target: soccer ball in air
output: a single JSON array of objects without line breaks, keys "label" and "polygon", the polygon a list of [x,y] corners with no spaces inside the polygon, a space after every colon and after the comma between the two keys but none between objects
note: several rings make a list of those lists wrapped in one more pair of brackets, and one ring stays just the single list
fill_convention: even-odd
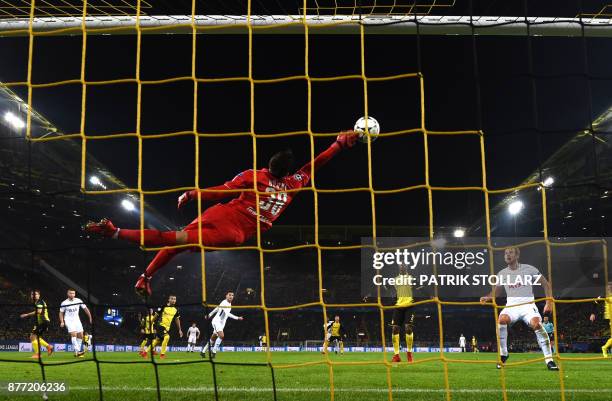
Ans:
[{"label": "soccer ball in air", "polygon": [[[359,140],[364,143],[367,143],[368,139],[368,135],[366,133],[366,117],[362,117],[354,124],[354,130],[359,136]],[[370,116],[367,119],[367,126],[370,136],[372,142],[377,139],[380,133],[380,125],[376,119]]]}]

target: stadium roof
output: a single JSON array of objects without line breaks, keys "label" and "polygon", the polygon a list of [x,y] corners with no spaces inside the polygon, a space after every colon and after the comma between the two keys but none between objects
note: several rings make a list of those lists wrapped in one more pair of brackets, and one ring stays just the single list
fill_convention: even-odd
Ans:
[{"label": "stadium roof", "polygon": [[[592,122],[593,136],[588,128],[577,133],[546,160],[542,163],[541,167],[529,175],[520,185],[542,183],[547,187],[546,196],[549,225],[559,233],[606,235],[609,231],[609,222],[612,215],[612,203],[608,200],[612,195],[612,144],[608,135],[612,133],[612,106],[611,106]],[[516,191],[506,196],[491,209],[492,234],[507,232],[507,206],[518,198],[526,204],[532,205],[532,212],[523,222],[531,221],[539,224],[534,225],[541,230],[541,196],[539,189]],[[484,229],[484,217],[471,226],[470,233],[482,233]],[[551,178],[552,183],[545,183],[547,178]],[[531,231],[529,235],[534,235],[535,231]],[[505,224],[506,230],[502,228]]]}]

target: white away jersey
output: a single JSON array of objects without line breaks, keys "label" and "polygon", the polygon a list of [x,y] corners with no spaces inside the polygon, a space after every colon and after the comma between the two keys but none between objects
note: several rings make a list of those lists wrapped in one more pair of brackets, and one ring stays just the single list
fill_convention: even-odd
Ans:
[{"label": "white away jersey", "polygon": [[466,340],[464,336],[461,336],[459,339],[459,341],[460,347],[464,347],[466,344]]},{"label": "white away jersey", "polygon": [[214,315],[213,322],[219,326],[223,326],[226,322],[228,317],[235,319],[239,318],[231,313],[231,303],[226,300],[223,300],[218,307],[213,310],[209,315],[209,317],[213,317]]},{"label": "white away jersey", "polygon": [[83,301],[78,298],[74,298],[73,300],[67,299],[62,302],[60,307],[60,311],[64,313],[64,320],[69,322],[76,321],[80,321],[79,314],[79,309],[87,309],[87,308]]},{"label": "white away jersey", "polygon": [[197,337],[197,335],[199,335],[200,330],[196,327],[190,327],[188,330],[188,334],[187,332],[188,337]]},{"label": "white away jersey", "polygon": [[511,269],[507,267],[503,269],[497,274],[498,280],[504,284],[507,298],[506,306],[510,306],[530,302],[534,300],[533,287],[532,283],[539,283],[538,276],[540,276],[540,272],[533,266],[526,264],[518,264],[517,269]]}]

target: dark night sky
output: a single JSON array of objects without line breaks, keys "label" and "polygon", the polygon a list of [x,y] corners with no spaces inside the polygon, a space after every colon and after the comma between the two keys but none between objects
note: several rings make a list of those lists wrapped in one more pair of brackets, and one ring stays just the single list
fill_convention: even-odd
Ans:
[{"label": "dark night sky", "polygon": [[[421,69],[425,78],[426,127],[431,130],[462,130],[483,128],[485,132],[488,183],[490,188],[503,188],[517,185],[565,141],[611,104],[612,80],[590,79],[593,115],[589,115],[589,93],[584,73],[582,38],[534,38],[532,42],[533,72],[543,75],[534,82],[538,100],[534,105],[528,67],[527,39],[512,37],[482,37],[476,39],[481,94],[482,128],[479,124],[471,37],[421,37]],[[258,134],[303,130],[307,127],[307,86],[304,80],[255,86],[255,129]],[[374,188],[380,189],[397,188],[424,183],[423,135],[380,138],[372,147]],[[143,187],[150,190],[194,185],[194,137],[187,137],[144,140]],[[198,132],[241,132],[249,130],[249,85],[245,82],[199,84]],[[187,81],[143,87],[141,132],[146,135],[192,129],[193,115],[193,83]],[[136,131],[136,85],[131,83],[87,87],[86,133],[91,136]],[[430,137],[431,184],[448,186],[481,185],[479,147],[476,136],[449,137]],[[363,113],[363,84],[358,80],[312,84],[312,127],[315,132],[333,132],[349,128]],[[416,78],[369,84],[369,112],[380,121],[383,131],[417,128],[419,123],[419,90]],[[142,44],[141,79],[158,79],[191,75],[191,37],[187,35],[145,35]],[[252,167],[251,138],[201,138],[200,186],[215,185],[232,178],[238,172]],[[197,76],[213,78],[247,76],[247,36],[199,35],[197,45]],[[93,81],[134,77],[136,36],[89,36],[88,41],[86,79]],[[304,36],[257,35],[254,40],[254,77],[260,79],[304,74]],[[80,77],[81,37],[43,37],[35,40],[33,82],[41,83]],[[366,73],[370,76],[384,76],[418,71],[417,39],[413,36],[367,36],[366,41]],[[360,73],[359,37],[311,35],[310,42],[310,75],[318,77]],[[34,90],[33,106],[66,133],[79,132],[81,92],[80,84]],[[131,187],[136,185],[137,141],[132,138],[88,142],[88,151]],[[321,173],[316,184],[321,188],[342,188],[367,186],[367,155],[365,145],[337,157]],[[377,197],[378,224],[426,224],[426,191],[415,191],[401,194]],[[321,224],[370,223],[368,193],[342,195],[319,195]],[[483,201],[480,192],[434,194],[437,225],[466,224],[483,215]],[[0,58],[0,81],[26,81],[28,38],[0,39]],[[263,167],[271,153],[291,146],[300,165],[308,160],[310,150],[308,136],[257,139],[258,167]],[[589,75],[604,78],[610,73],[611,41],[592,38],[586,40]],[[300,195],[278,223],[285,224],[312,224],[312,194]],[[174,195],[146,198],[165,214],[174,215]],[[317,153],[331,143],[331,138],[315,139]],[[539,147],[533,112],[538,111],[538,128],[545,130]],[[24,87],[15,90],[26,98]]]}]

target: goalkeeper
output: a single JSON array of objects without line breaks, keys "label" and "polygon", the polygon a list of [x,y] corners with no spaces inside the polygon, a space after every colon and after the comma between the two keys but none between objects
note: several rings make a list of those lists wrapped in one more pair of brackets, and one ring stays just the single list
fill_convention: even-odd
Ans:
[{"label": "goalkeeper", "polygon": [[[161,231],[153,229],[146,229],[142,232],[145,246],[170,246],[186,244],[198,245],[201,236],[203,246],[223,247],[240,245],[257,234],[257,216],[261,224],[261,232],[267,231],[289,204],[297,192],[287,190],[294,190],[308,186],[311,176],[311,164],[310,162],[290,176],[293,155],[291,151],[282,151],[272,156],[268,164],[268,168],[243,171],[232,180],[222,185],[208,188],[202,191],[193,190],[183,193],[178,199],[178,208],[199,197],[206,201],[216,201],[226,198],[240,196],[225,204],[219,203],[205,210],[203,214],[194,220],[181,231]],[[142,295],[152,295],[150,279],[160,268],[164,266],[177,254],[186,250],[186,248],[170,248],[159,251],[135,284],[135,291]],[[137,243],[141,242],[141,230],[125,229],[116,228],[110,220],[104,218],[99,222],[88,222],[85,227],[86,232]],[[359,136],[352,131],[347,131],[340,134],[332,145],[314,159],[313,169],[317,170],[325,164],[334,156],[343,150],[354,146]],[[256,204],[256,194],[252,190],[256,181],[257,191],[263,193],[259,197],[259,208]],[[201,220],[201,231],[198,229]]]}]

